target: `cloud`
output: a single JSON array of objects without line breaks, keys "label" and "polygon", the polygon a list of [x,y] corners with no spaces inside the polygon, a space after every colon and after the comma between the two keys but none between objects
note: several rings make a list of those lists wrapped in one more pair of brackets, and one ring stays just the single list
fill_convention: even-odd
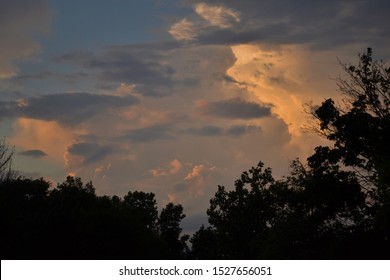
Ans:
[{"label": "cloud", "polygon": [[18,154],[24,156],[36,158],[41,158],[47,156],[47,154],[41,150],[35,149],[33,150],[28,150],[19,152]]},{"label": "cloud", "polygon": [[271,111],[269,107],[256,103],[248,101],[238,98],[229,99],[220,101],[208,102],[198,102],[197,108],[202,114],[207,115],[215,116],[223,118],[232,119],[253,119],[265,117],[271,115]]},{"label": "cloud", "polygon": [[130,130],[129,132],[121,137],[121,139],[126,140],[128,140],[139,143],[151,142],[165,140],[172,140],[174,137],[170,134],[171,126],[170,124],[156,124],[158,125],[154,125]]},{"label": "cloud", "polygon": [[0,102],[0,108],[3,113],[0,117],[22,117],[50,121],[54,120],[66,125],[76,125],[97,115],[104,113],[108,110],[114,108],[119,108],[133,105],[138,103],[138,99],[130,95],[125,96],[103,95],[94,94],[81,92],[82,93],[70,93],[50,94],[27,98],[16,101]]},{"label": "cloud", "polygon": [[86,165],[94,163],[99,161],[103,159],[108,155],[113,152],[113,148],[111,146],[105,145],[101,145],[96,143],[90,142],[81,142],[79,143],[75,143],[71,145],[67,148],[67,153],[68,151],[69,155],[77,156],[82,158],[82,164],[86,164]]},{"label": "cloud", "polygon": [[184,179],[185,180],[192,180],[196,178],[199,178],[204,170],[205,170],[205,166],[201,164],[199,165],[195,165],[190,173],[188,173]]},{"label": "cloud", "polygon": [[209,22],[210,26],[216,26],[222,28],[227,28],[231,26],[235,23],[240,22],[240,18],[239,14],[235,11],[224,6],[220,5],[216,6],[205,3],[199,3],[195,5],[195,12],[204,19]]},{"label": "cloud", "polygon": [[197,128],[193,127],[188,129],[186,132],[193,135],[199,136],[210,137],[223,136],[227,136],[240,137],[248,133],[252,133],[261,131],[261,127],[256,125],[234,125],[227,128],[223,128],[218,126],[209,125],[205,125]]},{"label": "cloud", "polygon": [[169,95],[174,82],[173,77],[175,74],[175,69],[168,64],[164,62],[166,52],[175,48],[176,44],[157,44],[125,45],[108,47],[101,51],[92,52],[90,51],[74,51],[52,58],[53,62],[64,64],[71,64],[83,67],[97,75],[99,83],[105,87],[115,86],[119,83],[134,84],[136,91],[146,96],[160,96]]},{"label": "cloud", "polygon": [[227,131],[227,134],[233,136],[238,137],[242,136],[247,133],[252,133],[261,131],[261,127],[260,126],[252,125],[233,125],[235,126],[231,126]]},{"label": "cloud", "polygon": [[210,125],[208,125],[198,128],[190,128],[188,129],[188,133],[200,136],[221,136],[223,133],[223,129],[219,127]]},{"label": "cloud", "polygon": [[[352,44],[365,42],[366,45],[384,45],[389,42],[389,31],[387,27],[390,23],[390,19],[385,11],[389,10],[390,4],[384,0],[341,1],[331,0],[326,2],[302,0],[287,0],[282,2],[270,0],[260,1],[245,0],[239,1],[231,1],[213,0],[198,4],[195,0],[186,2],[193,7],[193,13],[186,16],[199,15],[210,23],[209,28],[198,28],[197,41],[203,44],[240,44],[259,43],[274,46],[286,44],[298,44],[307,45],[317,49],[335,48]],[[211,28],[217,26],[221,28]]]},{"label": "cloud", "polygon": [[169,164],[169,168],[167,169],[158,168],[150,170],[150,174],[154,177],[158,177],[170,175],[174,175],[178,173],[182,168],[183,166],[181,162],[177,159],[173,159]]},{"label": "cloud", "polygon": [[169,31],[169,32],[176,40],[181,41],[192,41],[196,39],[197,33],[196,27],[195,27],[194,23],[193,23],[185,18],[172,25]]},{"label": "cloud", "polygon": [[51,14],[47,1],[43,0],[30,1],[26,0],[2,0],[0,6],[0,32],[1,36],[0,53],[0,80],[15,76],[19,71],[16,62],[29,57],[39,52],[41,48],[40,43],[33,37],[38,34],[46,34],[49,30],[49,25]]},{"label": "cloud", "polygon": [[181,41],[188,42],[195,41],[199,35],[210,30],[220,29],[224,29],[228,28],[237,23],[240,22],[240,18],[239,13],[222,5],[210,5],[206,3],[198,3],[194,5],[194,11],[198,17],[193,17],[189,20],[190,19],[185,18],[175,23],[170,27],[169,32],[176,40]]}]

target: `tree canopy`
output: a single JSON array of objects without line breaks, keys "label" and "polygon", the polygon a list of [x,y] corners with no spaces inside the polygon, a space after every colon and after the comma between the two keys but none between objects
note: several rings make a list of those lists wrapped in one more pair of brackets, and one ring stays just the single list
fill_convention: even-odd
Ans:
[{"label": "tree canopy", "polygon": [[180,221],[184,218],[182,205],[169,204],[162,211],[159,219],[156,201],[153,193],[147,193],[138,191],[130,192],[122,198],[96,195],[95,190],[91,182],[84,184],[80,178],[68,176],[65,181],[53,189],[46,180],[20,178],[3,182],[0,186],[0,195],[1,209],[0,213],[1,235],[3,242],[1,253],[2,259],[130,259],[153,259],[182,258],[185,250],[185,245],[180,238]]}]

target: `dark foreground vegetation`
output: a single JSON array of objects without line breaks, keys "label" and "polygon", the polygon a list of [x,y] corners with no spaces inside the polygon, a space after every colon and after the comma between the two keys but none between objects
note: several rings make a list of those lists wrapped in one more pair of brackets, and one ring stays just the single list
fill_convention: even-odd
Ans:
[{"label": "dark foreground vegetation", "polygon": [[180,222],[185,216],[181,205],[169,204],[158,214],[154,193],[130,192],[122,198],[96,195],[92,183],[83,184],[79,178],[68,177],[66,181],[54,188],[42,179],[35,180],[17,177],[10,167],[12,153],[4,142],[0,147],[0,191],[1,259],[179,259],[183,258],[204,259],[390,259],[390,67],[372,59],[372,52],[370,48],[360,58],[358,66],[343,65],[347,79],[337,77],[336,81],[346,101],[338,105],[331,99],[326,100],[319,106],[310,109],[316,123],[312,126],[313,130],[330,140],[331,146],[318,146],[305,163],[298,160],[292,162],[289,176],[278,180],[273,178],[271,170],[261,163],[242,174],[231,191],[220,185],[207,210],[210,226],[203,226],[191,237],[181,234]]}]

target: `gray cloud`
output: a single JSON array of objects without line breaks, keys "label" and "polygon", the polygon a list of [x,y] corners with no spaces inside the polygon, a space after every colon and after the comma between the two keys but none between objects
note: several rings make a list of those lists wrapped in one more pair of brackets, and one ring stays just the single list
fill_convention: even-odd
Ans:
[{"label": "gray cloud", "polygon": [[215,126],[208,125],[198,128],[191,128],[187,130],[188,133],[200,136],[219,136],[223,135],[223,129],[219,127]]},{"label": "gray cloud", "polygon": [[14,101],[4,102],[0,102],[0,108],[3,113],[0,116],[1,117],[26,117],[36,119],[49,120],[54,120],[66,125],[74,125],[86,120],[96,115],[104,113],[107,109],[133,105],[138,103],[138,99],[132,96],[127,96],[101,95],[81,92],[83,93],[66,93],[43,95],[36,97],[27,98],[18,102]]},{"label": "gray cloud", "polygon": [[98,73],[99,82],[105,82],[105,87],[111,83],[128,83],[137,85],[137,91],[147,96],[160,96],[169,95],[174,84],[173,77],[175,73],[174,68],[164,63],[165,52],[173,48],[177,47],[177,43],[156,43],[154,44],[132,45],[113,46],[105,48],[104,50],[96,53],[87,51],[73,51],[53,58],[53,61],[59,63],[69,63],[78,65]]},{"label": "gray cloud", "polygon": [[81,156],[83,159],[83,163],[86,164],[90,164],[98,161],[103,159],[114,150],[112,147],[91,142],[82,142],[80,143],[76,143],[68,147],[68,152],[73,155],[77,156]]},{"label": "gray cloud", "polygon": [[242,136],[247,133],[250,133],[262,131],[260,126],[250,125],[233,125],[235,126],[231,126],[227,131],[227,134],[233,136],[238,137]]},{"label": "gray cloud", "polygon": [[36,158],[39,158],[47,156],[47,154],[46,153],[42,151],[37,149],[32,149],[34,150],[28,150],[19,152],[18,154],[24,156]]},{"label": "gray cloud", "polygon": [[215,116],[223,118],[234,119],[249,119],[260,118],[265,117],[271,115],[271,111],[269,107],[261,105],[257,103],[246,101],[239,98],[234,98],[226,100],[219,101],[206,103],[199,106],[198,110],[199,109],[202,114]]},{"label": "gray cloud", "polygon": [[[357,42],[369,45],[385,45],[384,42],[389,42],[389,32],[390,18],[387,13],[390,9],[390,2],[385,0],[374,0],[346,1],[332,0],[326,1],[292,0],[272,1],[274,0],[256,1],[249,0],[235,1],[210,0],[206,4],[213,5],[221,5],[234,10],[241,15],[241,21],[234,24],[229,28],[219,29],[212,26],[198,30],[197,41],[204,44],[229,44],[252,43],[256,42],[273,45],[284,44],[307,44],[314,48],[327,49]],[[190,5],[192,6],[199,1],[186,1]]]},{"label": "gray cloud", "polygon": [[230,127],[225,129],[217,126],[207,125],[197,128],[189,128],[186,132],[193,135],[209,137],[208,136],[212,137],[215,136],[227,136],[240,137],[248,133],[252,133],[261,131],[261,127],[260,126],[250,125],[234,125]]},{"label": "gray cloud", "polygon": [[173,139],[173,137],[170,132],[171,128],[171,124],[158,124],[160,125],[155,125],[131,130],[125,135],[121,137],[122,139],[127,140],[128,140],[140,143],[147,142],[151,142],[161,140],[168,140]]}]

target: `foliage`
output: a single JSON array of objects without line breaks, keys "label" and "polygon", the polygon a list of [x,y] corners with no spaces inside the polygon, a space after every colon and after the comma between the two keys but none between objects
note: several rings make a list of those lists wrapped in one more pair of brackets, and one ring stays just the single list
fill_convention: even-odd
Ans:
[{"label": "foliage", "polygon": [[68,176],[65,181],[53,189],[47,181],[41,179],[37,180],[22,178],[6,181],[0,184],[0,222],[2,227],[1,236],[3,243],[1,254],[2,259],[135,259],[150,259],[183,258],[184,246],[181,235],[180,221],[184,218],[182,205],[169,204],[161,213],[159,218],[154,194],[136,191],[128,193],[124,198],[103,196],[96,195],[95,190],[91,182],[84,184],[80,178]]}]

